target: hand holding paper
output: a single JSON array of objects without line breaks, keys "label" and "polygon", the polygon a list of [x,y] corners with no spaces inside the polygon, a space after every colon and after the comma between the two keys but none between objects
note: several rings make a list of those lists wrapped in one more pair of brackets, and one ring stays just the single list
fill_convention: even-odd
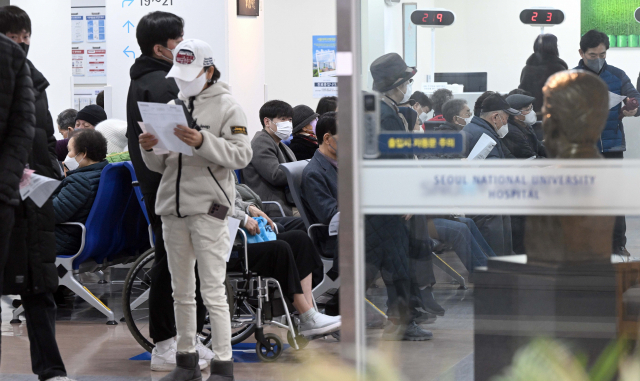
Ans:
[{"label": "hand holding paper", "polygon": [[182,106],[157,103],[138,102],[138,106],[146,128],[147,132],[154,136],[158,141],[156,148],[154,148],[154,153],[161,154],[162,150],[166,150],[191,156],[193,155],[192,148],[178,137],[174,131],[178,125],[187,126],[188,123]]},{"label": "hand holding paper", "polygon": [[484,160],[493,149],[497,143],[490,137],[486,134],[483,133],[482,135],[472,150],[468,157],[468,160]]}]

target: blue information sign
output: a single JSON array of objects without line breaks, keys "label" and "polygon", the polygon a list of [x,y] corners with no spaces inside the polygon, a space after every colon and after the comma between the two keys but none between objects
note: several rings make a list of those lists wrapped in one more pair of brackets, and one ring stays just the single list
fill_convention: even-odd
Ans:
[{"label": "blue information sign", "polygon": [[417,155],[424,154],[462,154],[464,151],[464,140],[462,134],[458,133],[381,133],[379,136],[379,150],[381,154],[413,154]]}]

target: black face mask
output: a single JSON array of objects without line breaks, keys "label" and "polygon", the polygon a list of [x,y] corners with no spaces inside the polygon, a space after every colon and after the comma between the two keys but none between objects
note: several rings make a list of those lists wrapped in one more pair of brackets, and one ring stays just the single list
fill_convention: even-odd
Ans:
[{"label": "black face mask", "polygon": [[25,55],[28,55],[28,53],[30,45],[27,44],[23,42],[21,43],[19,43],[19,44],[25,53]]}]

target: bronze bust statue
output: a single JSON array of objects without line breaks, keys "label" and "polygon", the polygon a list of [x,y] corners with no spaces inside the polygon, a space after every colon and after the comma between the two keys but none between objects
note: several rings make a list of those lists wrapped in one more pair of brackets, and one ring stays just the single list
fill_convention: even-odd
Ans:
[{"label": "bronze bust statue", "polygon": [[[602,158],[597,146],[609,112],[608,99],[608,86],[598,77],[585,71],[572,70],[557,73],[548,79],[543,90],[544,99],[543,108],[543,127],[546,147],[550,158],[571,159],[587,159]],[[615,217],[587,216],[530,216],[527,220],[525,243],[529,262],[565,263],[610,262],[613,231]]]}]

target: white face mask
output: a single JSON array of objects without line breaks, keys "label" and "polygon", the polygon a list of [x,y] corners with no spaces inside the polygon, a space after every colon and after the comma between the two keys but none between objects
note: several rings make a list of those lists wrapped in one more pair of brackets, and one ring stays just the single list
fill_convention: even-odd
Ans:
[{"label": "white face mask", "polygon": [[528,113],[530,114],[525,115],[524,123],[528,125],[529,126],[531,126],[537,122],[537,119],[536,114],[533,110]]},{"label": "white face mask", "polygon": [[[467,117],[469,118],[464,118],[457,116],[456,117],[456,118],[464,120],[465,124],[463,125],[465,126],[470,123],[473,117],[474,116]],[[457,123],[455,124],[462,125],[458,123]]]},{"label": "white face mask", "polygon": [[[509,132],[507,123],[505,123],[502,127],[497,130],[497,134],[498,134],[500,138],[504,138],[508,133]],[[502,121],[502,117],[499,115],[501,121]]]},{"label": "white face mask", "polygon": [[410,81],[407,86],[406,91],[403,98],[399,103],[399,104],[403,104],[408,102],[412,94],[412,84]]},{"label": "white face mask", "polygon": [[276,136],[282,140],[284,140],[288,139],[292,132],[293,127],[291,121],[286,121],[282,122],[279,122],[275,123],[277,127],[277,131],[271,131],[274,132]]},{"label": "white face mask", "polygon": [[176,83],[183,97],[188,98],[196,96],[202,91],[207,81],[206,74],[204,73],[190,82],[185,81],[175,78]]},{"label": "white face mask", "polygon": [[[70,171],[76,170],[79,166],[79,162],[77,162],[76,157],[77,159],[77,154],[75,157],[71,157],[68,155],[67,155],[63,163]],[[82,162],[83,158],[80,162]]]},{"label": "white face mask", "polygon": [[419,115],[420,122],[425,123],[429,118],[427,113],[423,112]]}]

